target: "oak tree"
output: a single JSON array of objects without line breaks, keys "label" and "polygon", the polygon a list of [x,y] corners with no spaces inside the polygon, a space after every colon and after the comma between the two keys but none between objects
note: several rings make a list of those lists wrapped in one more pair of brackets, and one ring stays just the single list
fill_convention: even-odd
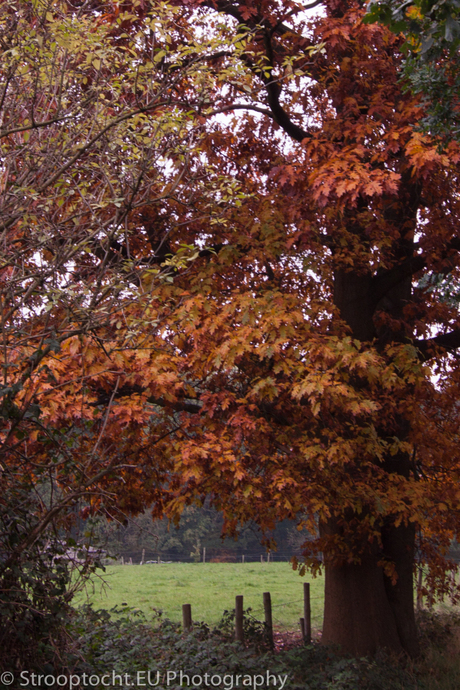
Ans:
[{"label": "oak tree", "polygon": [[304,516],[303,523],[314,534],[319,524],[320,537],[306,543],[306,562],[314,571],[321,551],[327,579],[323,639],[359,655],[384,647],[416,655],[418,649],[413,607],[413,579],[416,562],[431,561],[431,585],[444,593],[449,586],[442,574],[453,565],[442,558],[458,528],[458,416],[455,402],[456,350],[459,345],[457,285],[458,259],[457,217],[458,149],[452,143],[442,155],[434,143],[413,128],[423,114],[416,99],[402,91],[398,77],[401,56],[399,39],[378,27],[363,24],[360,4],[334,1],[323,5],[325,15],[309,22],[295,3],[203,3],[191,12],[210,17],[226,16],[229,26],[249,28],[239,59],[244,67],[244,81],[227,81],[220,110],[235,113],[228,123],[208,124],[208,157],[237,179],[249,197],[224,227],[209,228],[203,238],[217,253],[202,260],[183,280],[179,274],[168,292],[169,331],[161,336],[179,359],[183,383],[168,404],[181,413],[181,424],[164,456],[171,462],[167,489],[156,509],[177,512],[185,502],[208,495],[224,512],[230,532],[250,517],[266,528],[282,517]]},{"label": "oak tree", "polygon": [[221,109],[236,113],[227,124],[209,125],[209,160],[220,160],[226,173],[232,173],[251,197],[225,227],[210,228],[203,237],[217,251],[183,279],[175,277],[167,310],[170,332],[161,336],[179,359],[184,385],[169,402],[171,409],[182,410],[181,424],[166,452],[171,464],[168,491],[156,510],[179,511],[183,503],[209,494],[226,515],[228,530],[252,517],[268,528],[278,519],[306,514],[305,524],[313,533],[319,523],[320,538],[308,543],[307,564],[318,567],[312,548],[322,553],[327,577],[323,639],[359,655],[383,647],[418,653],[413,606],[413,580],[416,552],[421,562],[430,557],[432,585],[445,592],[442,557],[458,527],[457,472],[457,412],[452,392],[456,379],[456,349],[459,345],[457,285],[457,148],[453,145],[443,154],[413,127],[422,114],[417,100],[402,91],[398,80],[400,40],[380,28],[363,24],[359,4],[335,2],[325,4],[326,15],[312,22],[296,16],[303,9],[289,2],[239,6],[217,2],[194,12],[230,17],[250,29],[241,56],[246,82],[228,83]]}]

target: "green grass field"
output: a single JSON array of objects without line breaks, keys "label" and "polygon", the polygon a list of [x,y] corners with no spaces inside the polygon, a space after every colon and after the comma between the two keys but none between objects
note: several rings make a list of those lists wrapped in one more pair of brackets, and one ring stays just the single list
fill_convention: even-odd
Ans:
[{"label": "green grass field", "polygon": [[306,580],[293,571],[289,563],[262,563],[230,564],[226,563],[192,564],[181,563],[171,564],[108,566],[102,579],[94,578],[86,590],[75,597],[74,604],[79,605],[88,601],[96,608],[108,609],[124,603],[142,611],[148,616],[152,614],[152,609],[161,609],[166,617],[174,621],[181,621],[182,604],[189,603],[192,607],[193,620],[214,624],[219,621],[224,610],[234,608],[236,595],[244,595],[244,608],[252,607],[252,615],[263,621],[263,592],[271,592],[274,627],[281,629],[298,629],[299,619],[303,614],[303,582],[310,582],[312,618],[312,628],[317,629],[321,628],[324,597],[324,580],[320,577]]}]

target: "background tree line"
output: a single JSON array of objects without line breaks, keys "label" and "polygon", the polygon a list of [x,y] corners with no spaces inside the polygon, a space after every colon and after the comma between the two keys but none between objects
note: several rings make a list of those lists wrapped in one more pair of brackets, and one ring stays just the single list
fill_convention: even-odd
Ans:
[{"label": "background tree line", "polygon": [[[144,551],[145,560],[199,562],[203,561],[203,548],[206,548],[206,562],[240,562],[243,555],[246,561],[267,561],[267,551],[261,544],[260,531],[255,523],[246,525],[240,532],[237,540],[228,538],[222,540],[223,516],[211,507],[196,507],[190,506],[185,509],[178,526],[171,525],[167,519],[152,521],[151,510],[147,509],[134,518],[127,518],[122,525],[101,518],[87,521],[76,521],[74,536],[79,543],[87,543],[103,549],[105,555],[119,560],[122,556],[126,563],[131,557],[135,563],[140,563]],[[269,560],[281,560],[288,561],[295,555],[299,558],[305,538],[290,520],[277,525],[271,536],[277,544],[277,550],[270,552]]]}]

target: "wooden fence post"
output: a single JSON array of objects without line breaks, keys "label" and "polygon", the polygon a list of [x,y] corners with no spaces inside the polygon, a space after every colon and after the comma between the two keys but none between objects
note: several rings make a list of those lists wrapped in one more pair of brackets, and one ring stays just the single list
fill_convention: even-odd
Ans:
[{"label": "wooden fence post", "polygon": [[245,561],[245,557],[243,553],[242,558],[242,562],[244,565]]},{"label": "wooden fence post", "polygon": [[142,564],[144,564],[145,554],[145,547],[142,551],[141,565]]},{"label": "wooden fence post", "polygon": [[130,557],[130,565],[133,565],[132,557]]},{"label": "wooden fence post", "polygon": [[206,561],[206,547],[203,547],[203,563],[207,562]]},{"label": "wooden fence post", "polygon": [[301,631],[302,639],[305,640],[305,622],[303,617],[302,616],[299,620],[300,626]]},{"label": "wooden fence post", "polygon": [[310,593],[310,583],[304,583],[304,640],[305,644],[311,644],[311,616]]},{"label": "wooden fence post", "polygon": [[182,607],[183,626],[184,630],[190,630],[192,627],[192,620],[191,605],[189,604],[183,604]]},{"label": "wooden fence post", "polygon": [[263,563],[264,562],[263,555],[262,553],[260,559],[261,563]]},{"label": "wooden fence post", "polygon": [[244,642],[243,615],[243,595],[237,595],[235,601],[235,640],[240,642]]},{"label": "wooden fence post", "polygon": [[121,560],[121,565],[124,565],[124,558],[122,555]]},{"label": "wooden fence post", "polygon": [[263,595],[263,602],[264,608],[265,624],[267,629],[267,633],[270,646],[273,648],[274,644],[273,637],[273,626],[272,615],[271,600],[271,596],[269,592],[265,592]]}]

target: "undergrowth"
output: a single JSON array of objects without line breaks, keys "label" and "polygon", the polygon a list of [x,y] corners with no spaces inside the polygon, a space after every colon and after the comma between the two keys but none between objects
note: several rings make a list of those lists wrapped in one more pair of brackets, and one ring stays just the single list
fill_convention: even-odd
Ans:
[{"label": "undergrowth", "polygon": [[[168,672],[182,672],[188,677],[209,675],[208,686],[232,690],[236,688],[254,687],[254,677],[259,675],[260,688],[280,688],[283,678],[287,677],[284,687],[293,690],[413,690],[418,687],[412,671],[398,664],[384,653],[373,659],[345,659],[331,650],[316,644],[274,653],[270,650],[264,625],[250,616],[250,612],[246,611],[245,646],[232,641],[232,612],[227,612],[218,626],[211,628],[205,624],[195,624],[191,633],[183,634],[178,624],[160,618],[156,628],[152,628],[135,612],[126,608],[123,615],[112,618],[107,612],[86,610],[74,624],[79,636],[81,660],[75,671],[102,674],[113,668],[118,674],[129,672],[131,681],[138,672],[150,671],[157,688],[179,688],[179,683],[167,677]],[[267,685],[267,671],[272,675]],[[190,686],[185,679],[182,687]],[[204,679],[201,687],[207,687]],[[218,675],[222,682],[217,685]],[[240,676],[237,687],[236,676]]]},{"label": "undergrowth", "polygon": [[419,626],[422,654],[415,667],[421,690],[458,690],[460,686],[460,614],[452,612],[446,613],[436,613],[425,611],[419,615]]},{"label": "undergrowth", "polygon": [[[164,619],[159,611],[154,626],[144,618],[143,614],[127,607],[110,612],[93,610],[87,607],[75,614],[68,628],[69,638],[74,640],[68,656],[69,670],[76,677],[85,674],[93,678],[91,686],[100,690],[104,687],[127,689],[153,686],[161,690],[198,687],[204,690],[215,688],[222,690],[270,690],[409,690],[459,690],[460,664],[459,660],[460,620],[453,615],[445,616],[424,613],[420,622],[423,657],[415,663],[382,653],[373,658],[344,658],[333,650],[317,644],[295,647],[275,653],[270,649],[264,624],[254,618],[246,610],[245,645],[233,641],[233,612],[226,612],[220,624],[213,628],[203,623],[195,623],[192,631],[183,633],[179,624]],[[117,675],[116,681],[108,686],[106,673]],[[95,677],[106,678],[101,684],[95,684]]]}]

